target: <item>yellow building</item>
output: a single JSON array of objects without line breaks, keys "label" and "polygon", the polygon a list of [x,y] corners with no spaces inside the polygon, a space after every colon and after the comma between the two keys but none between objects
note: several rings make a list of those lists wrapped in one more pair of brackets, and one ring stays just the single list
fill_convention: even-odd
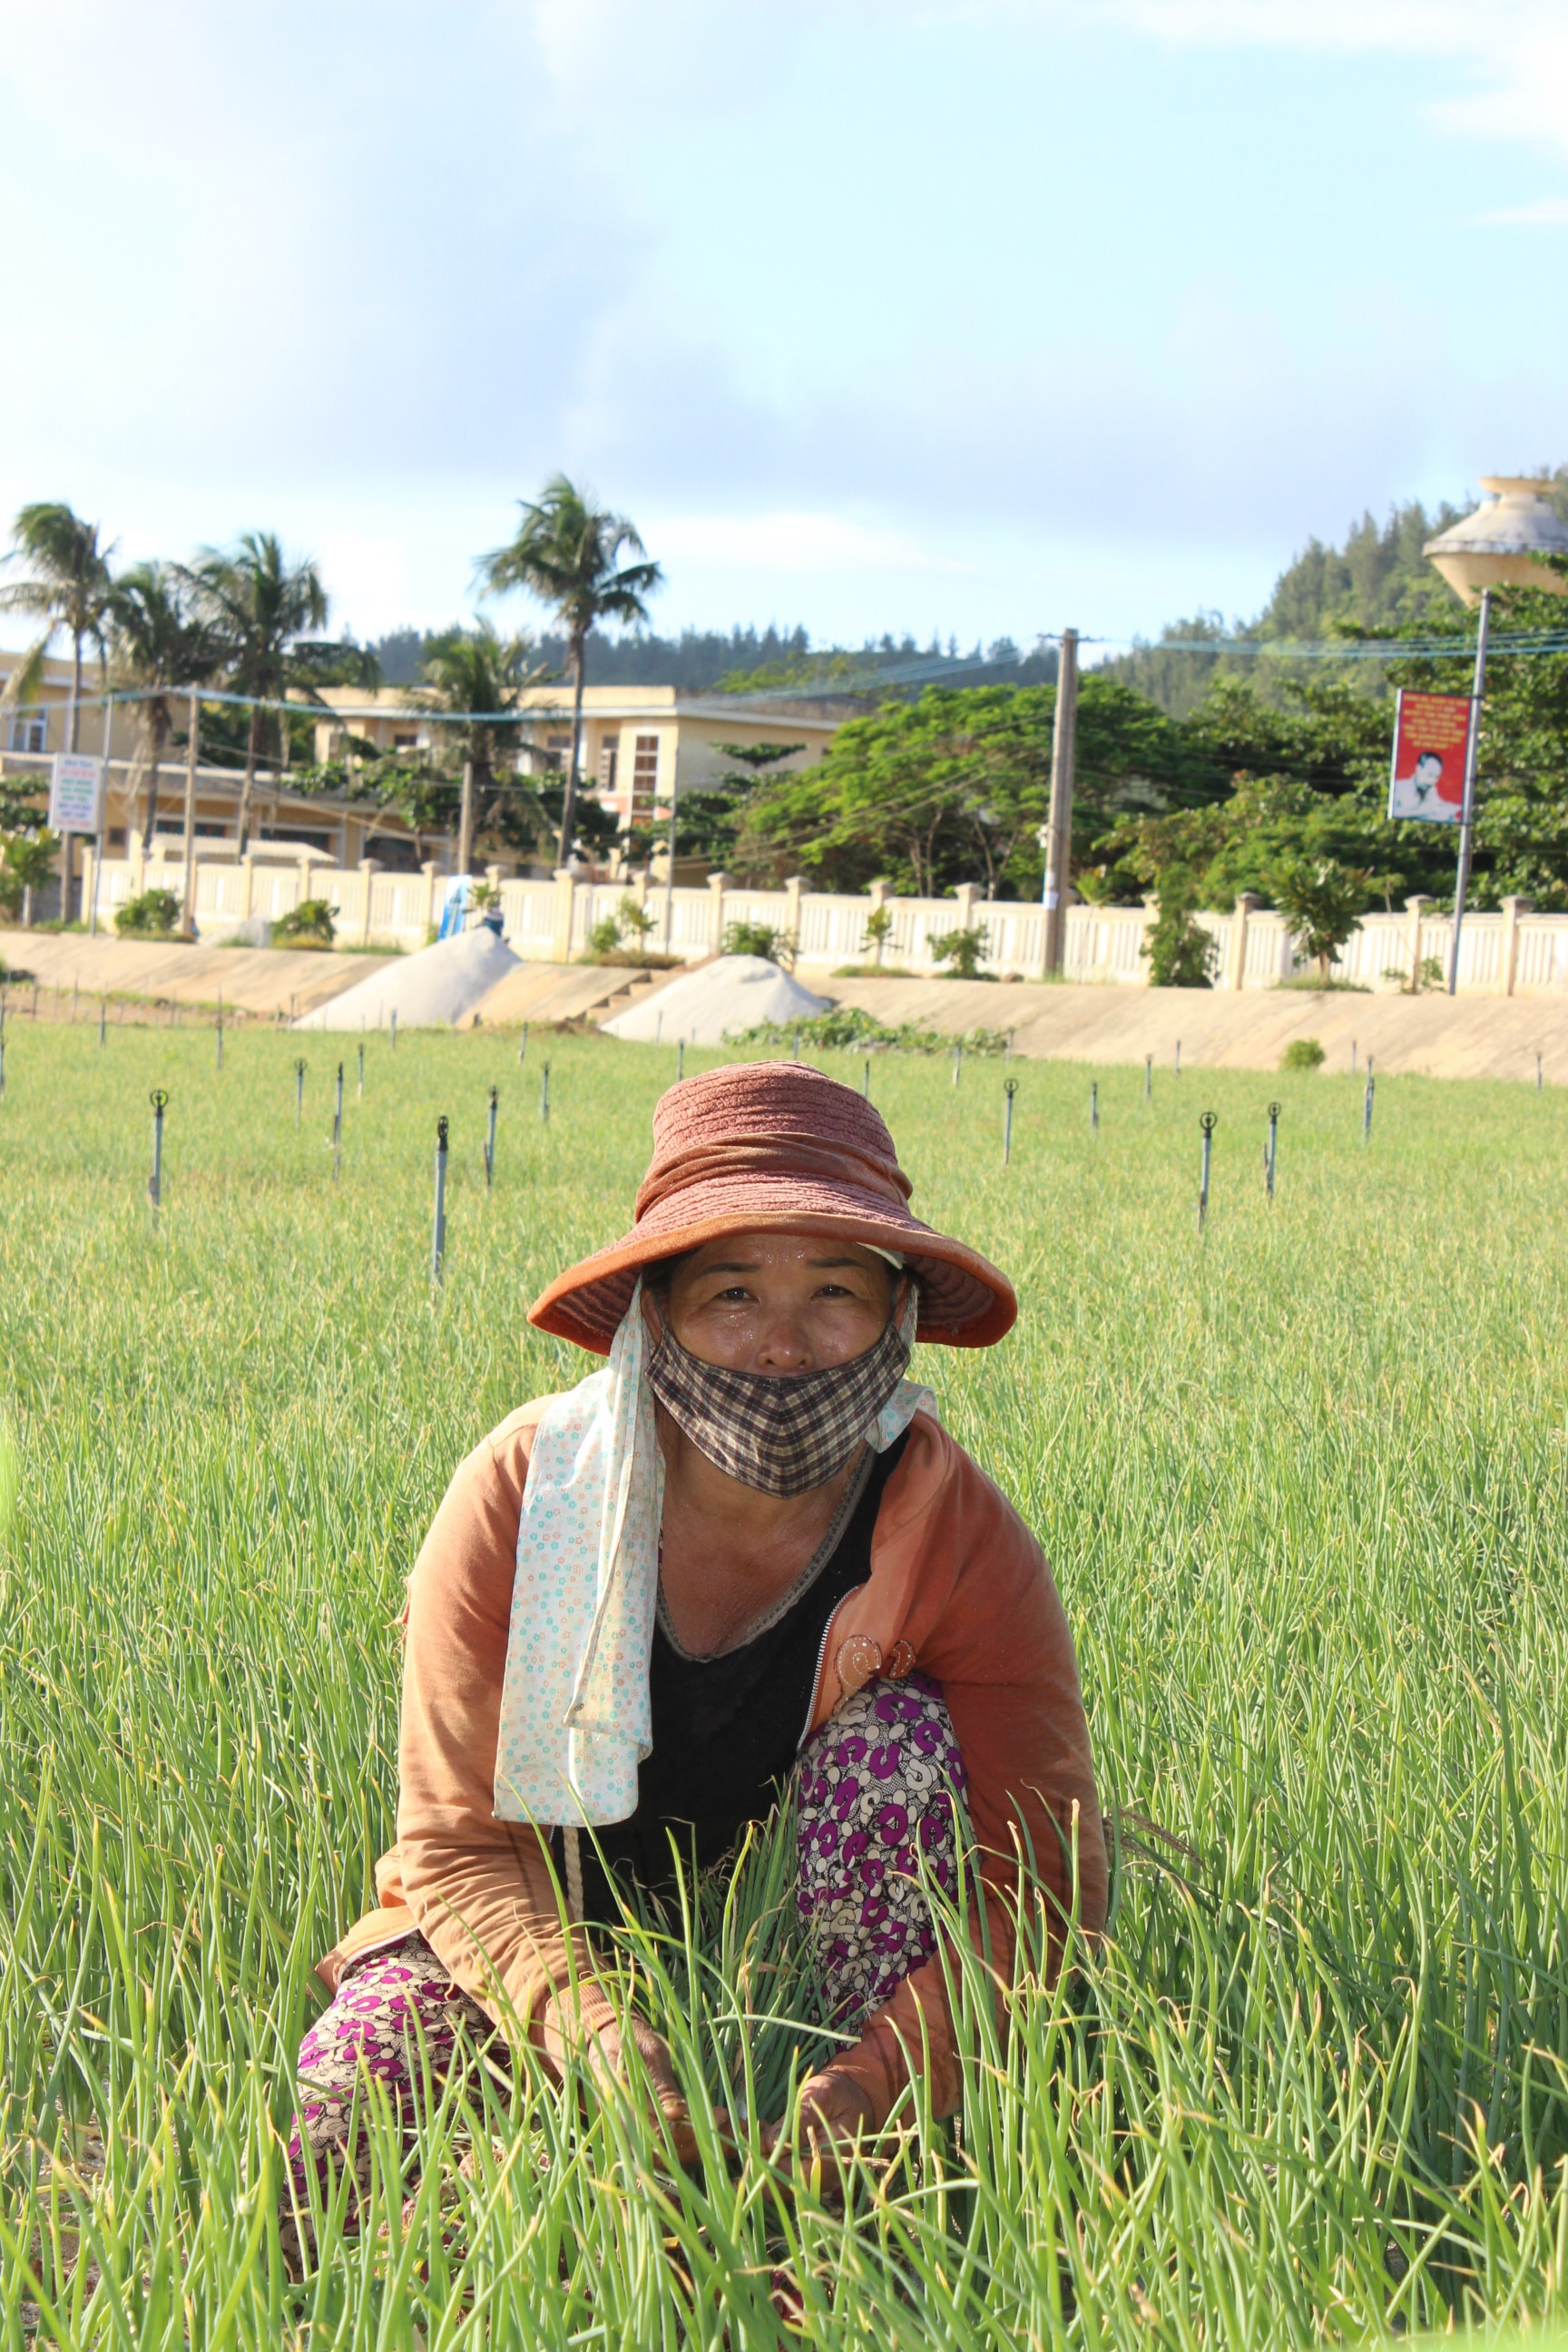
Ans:
[{"label": "yellow building", "polygon": [[[416,835],[399,816],[343,796],[293,792],[274,761],[258,769],[252,797],[250,845],[264,859],[269,851],[287,860],[308,849],[343,866],[372,857],[385,867],[415,870],[428,857],[449,865],[453,843],[446,832]],[[106,760],[104,852],[123,856],[141,837],[145,820],[148,775],[142,745],[140,705],[113,703],[109,733],[96,667],[89,667],[83,679],[83,705],[78,715],[77,749]],[[0,716],[0,770],[13,782],[28,775],[47,793],[51,755],[69,747],[70,660],[50,656],[36,701]],[[242,770],[199,760],[199,737],[193,831],[205,857],[236,855]],[[144,851],[183,843],[186,765],[183,694],[173,697],[177,731],[161,763],[153,836]],[[18,656],[0,652],[0,690]],[[81,874],[79,848],[73,861],[73,873]]]},{"label": "yellow building", "polygon": [[[651,823],[656,803],[710,786],[732,765],[720,748],[721,744],[803,746],[796,767],[818,761],[843,718],[807,701],[773,705],[658,686],[601,686],[584,689],[582,772],[584,789],[618,815],[622,831]],[[326,689],[321,698],[339,717],[317,726],[317,760],[341,757],[350,738],[373,742],[379,752],[401,750],[414,755],[432,749],[439,736],[440,718],[421,706],[415,690],[385,687],[373,695],[345,688]],[[571,753],[573,688],[565,683],[530,689],[519,704],[524,718],[520,761],[524,772],[563,772]]]}]

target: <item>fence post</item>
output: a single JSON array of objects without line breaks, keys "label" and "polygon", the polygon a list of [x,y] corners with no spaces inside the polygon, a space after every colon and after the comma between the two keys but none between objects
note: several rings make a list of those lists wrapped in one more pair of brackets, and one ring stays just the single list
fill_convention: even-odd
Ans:
[{"label": "fence post", "polygon": [[1247,935],[1250,917],[1259,905],[1258,894],[1244,890],[1235,900],[1230,938],[1228,943],[1227,966],[1225,985],[1231,990],[1239,991],[1245,987]]},{"label": "fence post", "polygon": [[299,857],[296,906],[302,904],[311,897],[313,887],[314,864],[312,856],[308,850]]},{"label": "fence post", "polygon": [[802,894],[805,887],[805,877],[796,875],[785,878],[784,886],[786,897],[785,931],[798,952],[801,942],[802,924]]},{"label": "fence post", "polygon": [[243,922],[250,920],[253,912],[256,854],[253,848],[247,848],[239,862],[240,889],[239,919]]},{"label": "fence post", "polygon": [[426,943],[435,926],[436,919],[435,908],[439,868],[436,860],[422,861],[420,870],[426,880],[426,899],[421,946]]},{"label": "fence post", "polygon": [[485,867],[485,882],[496,893],[496,902],[493,911],[496,916],[502,918],[502,928],[504,936],[504,918],[502,911],[501,888],[505,877],[503,868],[498,864],[492,863]]},{"label": "fence post", "polygon": [[[708,882],[710,900],[709,920],[709,942],[710,953],[721,954],[725,922],[724,899],[730,878],[726,873],[721,871],[709,874]],[[796,877],[796,889],[794,904],[798,908],[798,877]],[[786,881],[786,892],[790,886]]]},{"label": "fence post", "polygon": [[360,927],[359,944],[363,947],[369,945],[372,932],[372,910],[374,876],[380,870],[381,861],[371,857],[365,857],[359,860],[358,870],[363,877],[363,905]]},{"label": "fence post", "polygon": [[1521,915],[1532,911],[1533,902],[1528,897],[1508,896],[1500,901],[1504,922],[1501,948],[1502,994],[1511,997],[1515,993],[1520,944],[1519,920]]},{"label": "fence post", "polygon": [[1419,992],[1422,954],[1422,927],[1426,911],[1432,903],[1431,898],[1424,894],[1417,894],[1404,900],[1407,917],[1406,946],[1410,992],[1415,993]]},{"label": "fence post", "polygon": [[551,960],[558,964],[571,961],[574,933],[577,877],[571,868],[565,866],[555,869],[552,934]]}]

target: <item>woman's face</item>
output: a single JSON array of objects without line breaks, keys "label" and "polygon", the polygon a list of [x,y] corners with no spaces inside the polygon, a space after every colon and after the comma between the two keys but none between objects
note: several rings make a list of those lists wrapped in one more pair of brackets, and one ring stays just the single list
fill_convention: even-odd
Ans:
[{"label": "woman's face", "polygon": [[703,1246],[682,1263],[673,1276],[668,1297],[668,1319],[679,1343],[700,1360],[733,1370],[784,1375],[804,1373],[854,1359],[876,1344],[889,1319],[900,1278],[883,1258],[856,1244],[785,1234],[754,1234],[730,1237]]}]

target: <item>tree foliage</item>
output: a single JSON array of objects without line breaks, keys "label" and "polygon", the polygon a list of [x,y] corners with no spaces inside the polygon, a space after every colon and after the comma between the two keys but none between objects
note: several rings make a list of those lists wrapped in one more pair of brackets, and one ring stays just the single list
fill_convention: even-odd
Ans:
[{"label": "tree foliage", "polygon": [[106,625],[112,584],[107,552],[100,548],[100,526],[83,521],[63,502],[36,502],[24,507],[16,517],[7,565],[26,567],[29,577],[0,584],[0,612],[23,614],[43,624],[40,634],[9,677],[0,698],[0,710],[36,701],[43,681],[45,655],[53,636],[62,629],[71,639],[73,667],[68,750],[79,749],[79,714],[84,646],[95,647],[102,668],[107,656]]},{"label": "tree foliage", "polygon": [[589,634],[606,620],[626,625],[647,621],[647,598],[663,579],[658,563],[645,560],[623,562],[624,554],[645,558],[643,541],[629,519],[598,507],[594,493],[558,475],[550,479],[537,502],[521,502],[521,523],[512,541],[479,559],[479,574],[486,594],[522,589],[552,610],[566,635],[566,668],[574,687],[572,747],[564,785],[558,850],[563,866],[575,844],[586,648]]},{"label": "tree foliage", "polygon": [[[979,881],[988,897],[1037,894],[1043,860],[1038,835],[1048,813],[1055,686],[929,688],[911,702],[891,703],[839,729],[820,762],[759,789],[746,808],[735,852],[739,873],[774,876],[799,867],[832,889],[859,889],[879,874],[916,896],[938,896],[964,881]],[[1108,814],[1131,797],[1182,789],[1186,761],[1181,733],[1152,704],[1114,681],[1090,677],[1079,688],[1074,858],[1086,850]]]}]

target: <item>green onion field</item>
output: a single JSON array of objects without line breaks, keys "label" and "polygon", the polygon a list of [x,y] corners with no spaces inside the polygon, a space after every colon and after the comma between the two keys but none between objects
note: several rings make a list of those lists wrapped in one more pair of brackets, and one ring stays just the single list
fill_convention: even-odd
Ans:
[{"label": "green onion field", "polygon": [[[276,2228],[294,2046],[321,1999],[311,1963],[373,1898],[372,1864],[393,1835],[402,1583],[451,1468],[512,1405],[593,1367],[524,1321],[547,1277],[625,1228],[674,1051],[555,1036],[409,1034],[367,1039],[363,1101],[353,1037],[230,1034],[219,1074],[212,1033],[10,1022],[0,1136],[0,2346],[752,2347],[1267,2347],[1563,2318],[1568,2285],[1568,1097],[1500,1085],[1380,1079],[1366,1147],[1360,1078],[1219,1073],[1102,1069],[1094,1134],[1086,1068],[1019,1063],[1013,1160],[1002,1167],[1003,1064],[879,1057],[871,1077],[926,1217],[971,1239],[1015,1276],[1021,1322],[993,1352],[921,1351],[948,1422],[1042,1534],[1075,1630],[1115,1847],[1115,1911],[1106,1945],[1055,1990],[1024,1971],[1005,2045],[965,1961],[971,2096],[956,2123],[921,2114],[867,2153],[844,2207],[759,2158],[682,2175],[635,2094],[606,2103],[530,2070],[454,2083],[424,2128],[415,2187],[381,2115],[382,2177],[361,2232],[321,2215],[319,2267],[291,2282]],[[788,1845],[773,1833],[679,1919],[627,1926],[618,1981],[669,2037],[691,2099],[776,2117],[822,2042],[792,1960]],[[437,1113],[453,1130],[445,1283],[430,1286],[431,1177]],[[1218,1111],[1208,1230],[1196,1233],[1200,1110]],[[153,1086],[169,1092],[160,1217],[147,1202]],[[1278,1199],[1266,1203],[1260,1166],[1269,1097],[1281,1101]],[[494,1190],[480,1160],[490,1083],[501,1097]],[[331,1085],[346,1064],[342,1173],[333,1182]]]}]

